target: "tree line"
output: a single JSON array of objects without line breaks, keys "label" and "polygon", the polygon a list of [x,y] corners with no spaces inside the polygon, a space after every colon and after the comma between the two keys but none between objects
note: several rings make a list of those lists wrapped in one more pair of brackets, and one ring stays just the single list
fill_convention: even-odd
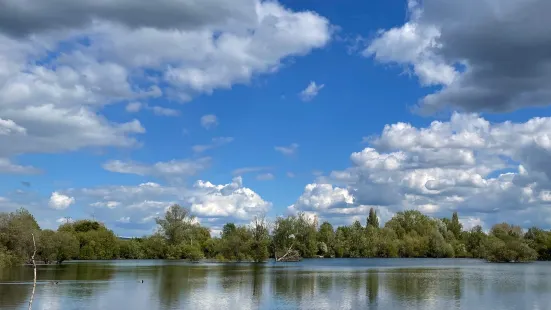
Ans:
[{"label": "tree line", "polygon": [[348,226],[333,227],[328,221],[319,225],[317,219],[313,219],[300,212],[297,216],[278,217],[272,223],[261,217],[256,218],[248,225],[225,224],[219,236],[212,237],[210,229],[199,224],[186,208],[173,204],[163,217],[156,219],[158,231],[152,235],[126,240],[120,239],[102,223],[90,220],[80,220],[60,225],[56,231],[47,229],[41,230],[32,214],[23,209],[10,213],[0,213],[0,266],[9,266],[28,262],[34,250],[32,235],[36,237],[37,259],[44,263],[61,263],[67,260],[143,259],[188,259],[194,261],[202,259],[212,259],[222,261],[247,261],[262,262],[271,258],[277,261],[285,261],[316,257],[335,258],[369,258],[373,257],[390,258],[400,257],[409,258],[444,258],[449,257],[485,259],[492,262],[521,262],[537,260],[551,260],[551,232],[534,227],[525,231],[519,226],[503,223],[494,225],[486,234],[480,225],[464,231],[456,212],[449,218],[433,218],[414,210],[399,212],[381,228],[375,210],[371,209],[364,226],[359,220]]}]

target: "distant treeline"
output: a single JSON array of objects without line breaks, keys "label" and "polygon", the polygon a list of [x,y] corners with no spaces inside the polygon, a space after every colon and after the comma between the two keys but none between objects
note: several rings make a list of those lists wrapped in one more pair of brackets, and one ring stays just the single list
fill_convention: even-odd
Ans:
[{"label": "distant treeline", "polygon": [[44,263],[61,263],[66,260],[139,259],[182,259],[199,260],[204,258],[225,261],[250,261],[261,262],[271,258],[281,261],[317,257],[385,257],[430,257],[434,258],[453,257],[479,258],[494,262],[519,262],[551,259],[551,233],[535,227],[524,231],[520,227],[505,223],[494,225],[487,235],[479,225],[465,232],[455,212],[451,218],[438,219],[429,217],[418,211],[399,212],[381,228],[375,210],[371,209],[364,226],[359,220],[349,226],[333,227],[328,221],[321,224],[302,213],[296,216],[280,217],[270,223],[264,218],[257,218],[249,225],[225,224],[219,237],[211,237],[210,229],[197,223],[186,208],[174,204],[163,217],[157,219],[158,232],[152,235],[128,240],[119,239],[113,232],[97,221],[83,220],[63,224],[56,230],[41,230],[34,217],[27,211],[23,209],[10,213],[0,213],[0,267],[28,262],[34,250],[32,235],[36,236],[37,258]]}]

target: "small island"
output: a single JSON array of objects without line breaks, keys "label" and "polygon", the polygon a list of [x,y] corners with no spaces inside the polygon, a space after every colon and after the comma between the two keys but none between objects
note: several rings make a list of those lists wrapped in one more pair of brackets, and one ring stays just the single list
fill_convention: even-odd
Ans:
[{"label": "small island", "polygon": [[364,225],[358,221],[348,226],[340,226],[335,229],[328,221],[318,225],[318,220],[301,213],[295,216],[279,217],[270,223],[266,218],[257,217],[248,225],[225,224],[219,236],[212,237],[209,228],[199,225],[188,209],[173,204],[162,218],[157,219],[158,230],[155,234],[138,238],[119,238],[101,222],[90,220],[80,220],[62,224],[56,231],[40,228],[32,214],[23,209],[10,213],[0,213],[0,267],[29,263],[36,249],[36,261],[46,264],[63,262],[67,260],[154,259],[186,259],[192,261],[208,260],[264,262],[272,258],[276,263],[299,261],[304,258],[398,258],[478,258],[493,262],[525,262],[537,260],[549,260],[551,256],[551,232],[534,227],[524,231],[521,227],[505,223],[494,225],[487,233],[479,226],[464,231],[456,212],[449,218],[432,218],[416,210],[399,212],[381,228],[375,211],[371,209]]}]

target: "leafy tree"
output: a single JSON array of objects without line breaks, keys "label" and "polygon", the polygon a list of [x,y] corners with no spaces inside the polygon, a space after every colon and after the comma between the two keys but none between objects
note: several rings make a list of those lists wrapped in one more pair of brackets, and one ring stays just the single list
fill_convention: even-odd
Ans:
[{"label": "leafy tree", "polygon": [[241,261],[251,259],[251,248],[253,244],[253,232],[245,226],[236,226],[232,223],[224,225],[219,251],[226,259],[233,260]]},{"label": "leafy tree", "polygon": [[455,238],[456,239],[460,239],[461,235],[462,227],[462,225],[459,221],[457,212],[452,213],[452,217],[451,222],[447,225],[448,231],[452,232]]},{"label": "leafy tree", "polygon": [[138,239],[134,238],[129,240],[119,240],[119,257],[123,259],[139,259],[146,258],[141,241]]},{"label": "leafy tree", "polygon": [[531,227],[524,236],[524,237],[528,245],[538,253],[538,260],[551,260],[551,233],[536,227]]},{"label": "leafy tree", "polygon": [[[325,222],[320,225],[317,235],[318,245],[318,255],[322,255],[325,257],[331,257],[334,255],[335,237],[335,233],[332,225],[328,222]],[[323,247],[320,248],[320,244],[324,244],[326,249],[322,251]]]},{"label": "leafy tree", "polygon": [[269,252],[268,248],[270,243],[270,238],[268,226],[268,223],[264,217],[255,217],[251,226],[250,229],[252,235],[251,250],[251,256],[255,262],[261,262],[267,260],[269,257]]},{"label": "leafy tree", "polygon": [[401,239],[406,234],[410,233],[414,231],[420,236],[427,236],[432,233],[433,229],[436,228],[436,221],[416,210],[410,210],[406,211],[399,212],[389,221],[384,226],[391,229],[397,234],[397,237]]},{"label": "leafy tree", "polygon": [[40,233],[37,239],[37,254],[39,258],[46,264],[48,264],[53,261],[56,261],[56,253],[57,255],[56,246],[56,242],[55,238],[56,232],[51,230],[44,230],[40,232]]},{"label": "leafy tree", "polygon": [[21,208],[11,213],[0,213],[0,243],[5,249],[5,256],[10,258],[6,260],[12,261],[12,257],[16,257],[16,260],[24,261],[28,261],[34,251],[34,246],[31,234],[38,235],[40,228],[33,215],[26,210]]},{"label": "leafy tree", "polygon": [[166,212],[164,218],[157,218],[156,221],[160,228],[160,233],[164,235],[170,245],[176,245],[186,240],[191,244],[193,244],[193,237],[192,230],[195,217],[190,214],[189,210],[176,204],[170,207]]},{"label": "leafy tree", "polygon": [[367,221],[367,226],[371,226],[375,228],[379,228],[379,222],[375,211],[374,208],[370,208],[369,215]]},{"label": "leafy tree", "polygon": [[60,265],[63,261],[71,259],[77,256],[79,252],[79,244],[78,240],[75,236],[70,233],[61,231],[62,232],[56,232],[53,237],[54,241],[55,249],[55,261]]}]

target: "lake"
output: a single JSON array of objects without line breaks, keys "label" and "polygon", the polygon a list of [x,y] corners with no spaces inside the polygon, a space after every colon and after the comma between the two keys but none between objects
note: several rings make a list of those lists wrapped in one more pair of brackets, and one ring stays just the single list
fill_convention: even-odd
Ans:
[{"label": "lake", "polygon": [[[379,309],[383,310],[404,309],[551,309],[551,263],[541,262],[522,264],[492,264],[477,260],[457,259],[310,259],[295,263],[273,263],[259,264],[237,263],[188,263],[181,261],[148,260],[67,262],[60,266],[55,265],[39,266],[37,286],[33,306],[35,310],[76,309],[129,309],[303,309]],[[0,270],[0,309],[27,309],[32,287],[33,271],[29,266]],[[51,281],[60,281],[57,285]]]}]

